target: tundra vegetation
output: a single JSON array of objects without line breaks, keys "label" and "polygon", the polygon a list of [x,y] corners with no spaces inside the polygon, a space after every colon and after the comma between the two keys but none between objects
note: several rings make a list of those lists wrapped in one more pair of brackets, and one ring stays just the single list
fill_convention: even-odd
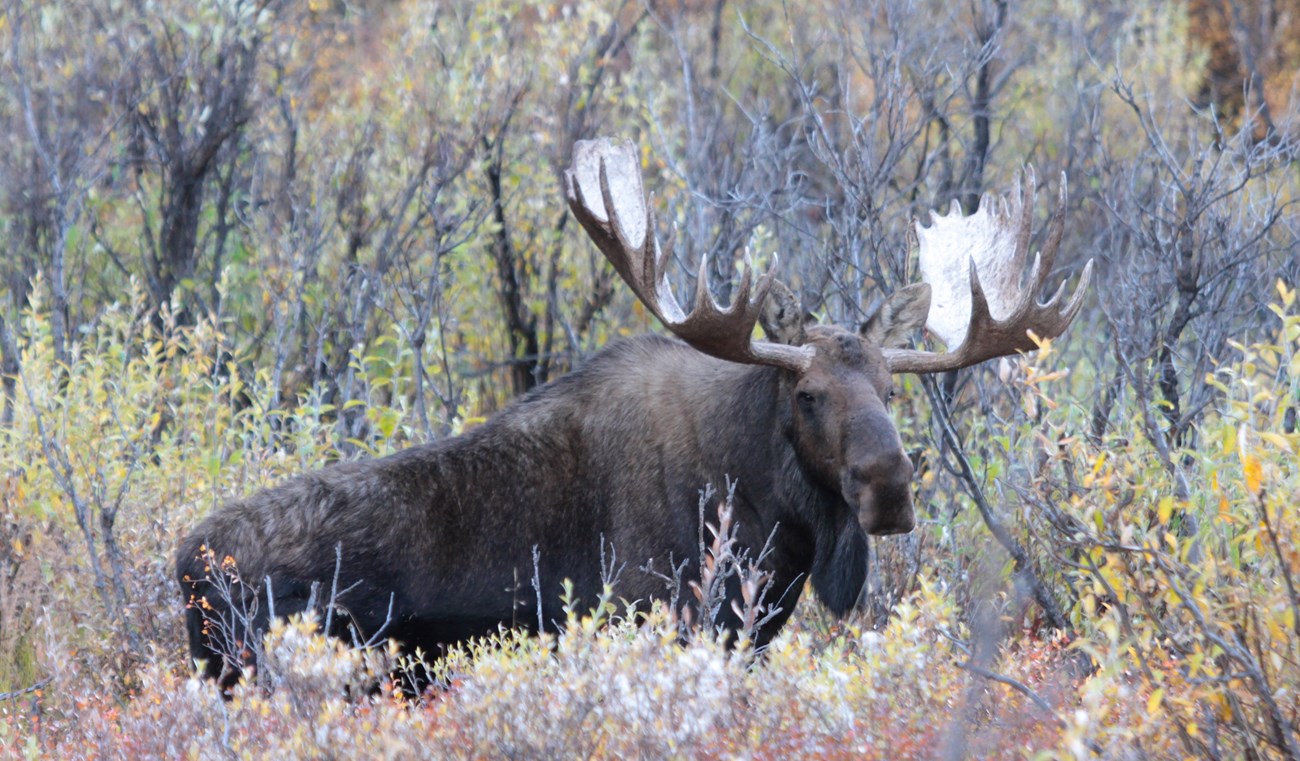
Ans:
[{"label": "tundra vegetation", "polygon": [[[1300,535],[1291,515],[1300,501],[1300,329],[1295,80],[1300,7],[1289,1],[938,3],[927,0],[568,3],[213,0],[2,0],[0,25],[0,565],[0,758],[343,757],[1300,758]],[[172,564],[179,537],[222,504],[326,463],[382,455],[473,429],[516,396],[567,373],[616,337],[662,330],[591,244],[566,207],[563,174],[577,140],[608,134],[633,138],[660,223],[675,223],[674,289],[689,294],[704,259],[715,297],[728,303],[746,245],[763,264],[779,253],[782,278],[821,322],[855,326],[916,276],[909,219],[953,203],[968,211],[1031,162],[1045,192],[1069,180],[1068,222],[1049,282],[1072,280],[1094,258],[1093,286],[1070,332],[1031,353],[936,377],[896,376],[892,416],[914,465],[915,531],[870,540],[867,584],[849,618],[835,619],[809,595],[761,656],[665,604],[651,610],[615,596],[530,600],[556,611],[557,631],[537,637],[506,630],[454,652],[436,666],[441,687],[414,700],[397,683],[413,667],[394,651],[319,636],[325,621],[298,617],[272,626],[258,673],[227,700],[189,664]],[[726,483],[703,499],[702,583],[683,592],[706,606],[729,574],[751,573],[731,552]],[[618,573],[613,554],[594,573]]]}]

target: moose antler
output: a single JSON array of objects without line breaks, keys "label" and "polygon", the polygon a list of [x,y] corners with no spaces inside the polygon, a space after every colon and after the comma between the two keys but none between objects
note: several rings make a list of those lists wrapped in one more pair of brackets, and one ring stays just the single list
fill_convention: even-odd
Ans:
[{"label": "moose antler", "polygon": [[707,283],[707,259],[701,260],[693,307],[686,315],[672,293],[664,267],[671,254],[671,242],[667,251],[661,248],[655,232],[656,222],[652,199],[643,189],[637,152],[630,140],[617,145],[610,137],[575,143],[571,168],[565,174],[566,197],[573,214],[638,298],[669,330],[697,350],[721,359],[748,364],[765,364],[801,371],[810,366],[812,347],[793,346],[751,339],[774,274],[771,269],[753,284],[753,266],[747,250],[744,259],[744,272],[731,305],[723,310],[712,298]]},{"label": "moose antler", "polygon": [[1028,331],[1048,340],[1061,335],[1080,309],[1090,278],[1093,263],[1090,259],[1081,273],[1079,284],[1067,305],[1060,307],[1066,286],[1063,282],[1049,302],[1039,303],[1036,298],[1052,267],[1062,237],[1067,190],[1064,174],[1061,180],[1058,205],[1050,221],[1044,249],[1036,255],[1024,287],[1020,287],[1030,239],[1036,185],[1033,169],[1029,166],[1008,198],[984,195],[974,215],[963,216],[955,200],[948,215],[933,215],[928,229],[916,221],[914,232],[923,280],[932,286],[932,299],[926,327],[951,349],[945,353],[887,348],[884,353],[891,372],[935,373],[973,365],[988,359],[1037,348]]}]

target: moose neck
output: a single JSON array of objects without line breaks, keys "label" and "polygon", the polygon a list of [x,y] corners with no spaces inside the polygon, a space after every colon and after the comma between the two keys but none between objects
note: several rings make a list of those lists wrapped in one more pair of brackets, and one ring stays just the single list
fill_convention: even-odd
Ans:
[{"label": "moose neck", "polygon": [[[773,536],[773,562],[809,575],[821,601],[838,614],[846,613],[855,603],[865,580],[867,542],[853,508],[846,503],[837,488],[819,483],[811,470],[801,462],[792,441],[790,371],[762,365],[740,365],[698,355],[699,361],[683,382],[697,403],[693,433],[702,459],[735,483],[738,506],[746,512],[738,519],[756,522],[763,539]],[[726,484],[714,484],[720,491]]]}]

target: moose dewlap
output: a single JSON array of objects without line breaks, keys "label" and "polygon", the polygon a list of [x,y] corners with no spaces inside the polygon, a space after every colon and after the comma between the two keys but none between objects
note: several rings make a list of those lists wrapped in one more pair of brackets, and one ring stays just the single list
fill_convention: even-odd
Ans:
[{"label": "moose dewlap", "polygon": [[[1006,199],[986,197],[974,215],[948,214],[915,229],[924,282],[900,289],[858,331],[808,323],[796,298],[768,272],[755,280],[748,260],[731,307],[720,308],[708,294],[705,263],[689,313],[675,300],[664,267],[672,256],[657,241],[654,205],[642,186],[637,152],[631,144],[602,139],[577,143],[565,182],[571,211],[628,286],[677,339],[651,335],[615,342],[569,375],[536,389],[469,433],[377,459],[333,465],[225,505],[193,529],[178,549],[177,566],[192,656],[225,685],[236,681],[271,616],[299,613],[313,603],[313,588],[337,591],[329,633],[365,641],[384,637],[427,652],[508,626],[537,627],[539,598],[543,626],[562,619],[560,585],[570,579],[577,599],[594,601],[601,590],[601,553],[611,547],[624,567],[616,595],[645,603],[673,596],[663,576],[680,567],[682,584],[699,577],[700,489],[732,482],[738,550],[764,559],[769,581],[764,603],[773,614],[756,637],[761,646],[786,623],[808,579],[825,605],[839,615],[851,609],[865,580],[867,536],[912,530],[911,466],[887,411],[892,374],[941,372],[1034,347],[1026,331],[1050,338],[1062,334],[1080,307],[1092,262],[1068,304],[1060,291],[1044,305],[1036,301],[1061,240],[1065,191],[1026,277],[1034,188],[1032,172]],[[949,345],[945,354],[903,349],[914,330],[924,325]],[[742,594],[733,583],[717,624],[741,627],[730,603]],[[759,322],[768,340],[751,338]]]}]

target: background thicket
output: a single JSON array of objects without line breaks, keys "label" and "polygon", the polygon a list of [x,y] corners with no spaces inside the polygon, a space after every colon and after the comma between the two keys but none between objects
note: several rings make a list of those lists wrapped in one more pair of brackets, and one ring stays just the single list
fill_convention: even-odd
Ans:
[{"label": "background thicket", "polygon": [[[1296,82],[1300,4],[1290,0],[1073,2],[874,0],[512,3],[230,0],[4,0],[0,10],[0,607],[0,757],[501,756],[1300,758],[1299,460],[1300,344]],[[760,664],[702,633],[680,646],[670,611],[636,628],[618,607],[577,608],[554,644],[504,634],[450,664],[450,686],[415,706],[344,695],[387,669],[385,653],[348,651],[292,621],[269,638],[270,689],[249,688],[227,704],[188,671],[169,559],[182,532],[223,501],[307,468],[457,434],[527,389],[561,375],[616,336],[657,329],[568,217],[561,186],[574,140],[606,134],[635,140],[662,219],[676,224],[678,292],[689,292],[699,259],[709,257],[715,295],[725,302],[742,248],[781,256],[781,275],[822,320],[851,323],[916,275],[906,238],[909,220],[955,202],[969,211],[1032,162],[1044,196],[1069,183],[1068,223],[1054,283],[1098,260],[1089,301],[1067,336],[1030,358],[1005,360],[937,380],[900,377],[896,421],[918,467],[919,528],[910,536],[873,541],[870,584],[854,618],[834,623],[809,602]]]}]

